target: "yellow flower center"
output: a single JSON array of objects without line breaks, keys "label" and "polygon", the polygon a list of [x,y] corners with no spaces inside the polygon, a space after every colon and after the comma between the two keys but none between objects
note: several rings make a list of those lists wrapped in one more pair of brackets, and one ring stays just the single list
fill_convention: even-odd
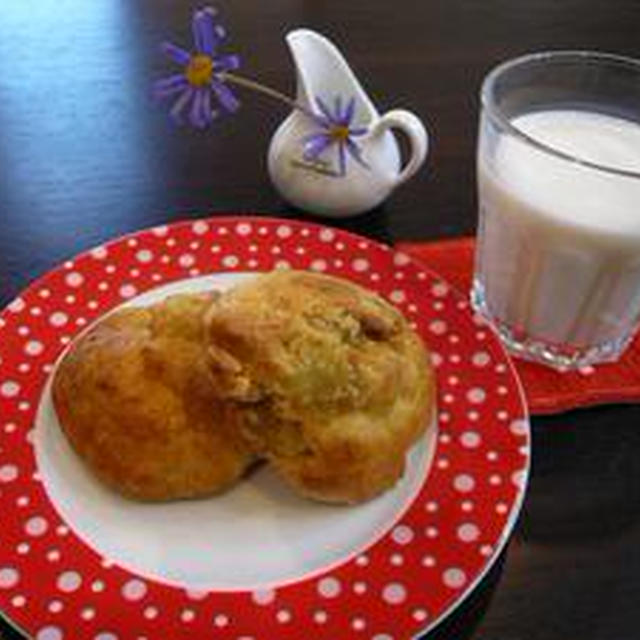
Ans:
[{"label": "yellow flower center", "polygon": [[210,83],[214,67],[214,62],[211,57],[203,54],[196,54],[191,57],[185,71],[186,78],[191,85],[198,87],[206,85]]},{"label": "yellow flower center", "polygon": [[342,142],[346,141],[349,137],[350,132],[348,127],[339,125],[333,125],[330,130],[330,135],[333,140],[337,141]]}]

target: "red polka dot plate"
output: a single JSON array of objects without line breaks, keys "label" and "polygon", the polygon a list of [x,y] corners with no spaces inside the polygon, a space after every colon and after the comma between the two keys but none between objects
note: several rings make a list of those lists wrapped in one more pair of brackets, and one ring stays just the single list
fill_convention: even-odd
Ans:
[{"label": "red polka dot plate", "polygon": [[[208,638],[235,640],[294,640],[305,630],[315,639],[405,640],[430,630],[471,592],[497,557],[511,531],[523,499],[529,464],[529,427],[521,389],[509,359],[496,337],[447,283],[403,253],[341,230],[294,221],[254,217],[225,217],[179,223],[139,232],[96,248],[69,261],[32,284],[0,314],[0,611],[36,640],[87,639],[98,640]],[[378,292],[401,310],[430,346],[438,382],[438,425],[410,452],[407,472],[396,488],[368,504],[337,508],[295,498],[264,468],[221,497],[161,505],[139,504],[118,497],[98,484],[73,454],[61,432],[50,401],[49,380],[57,359],[70,341],[95,320],[121,304],[146,304],[173,292],[228,287],[256,272],[290,268],[314,270],[348,278]]]}]

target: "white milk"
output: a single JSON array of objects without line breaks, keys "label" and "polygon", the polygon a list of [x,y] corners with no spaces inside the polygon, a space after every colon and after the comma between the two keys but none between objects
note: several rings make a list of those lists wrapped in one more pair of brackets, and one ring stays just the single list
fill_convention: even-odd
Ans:
[{"label": "white milk", "polygon": [[[476,273],[485,291],[486,305],[494,318],[522,331],[521,335],[555,344],[570,344],[578,348],[590,347],[626,337],[634,328],[640,313],[640,178],[623,176],[599,170],[552,155],[514,136],[484,132],[478,159],[478,172],[481,228]],[[537,141],[587,162],[640,173],[640,125],[629,121],[585,111],[552,110],[527,114],[512,120],[515,127]]]}]

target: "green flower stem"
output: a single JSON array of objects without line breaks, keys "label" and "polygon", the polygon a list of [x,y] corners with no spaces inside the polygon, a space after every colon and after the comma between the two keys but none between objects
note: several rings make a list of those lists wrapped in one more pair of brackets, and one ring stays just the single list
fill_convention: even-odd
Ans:
[{"label": "green flower stem", "polygon": [[315,119],[314,114],[291,98],[287,95],[253,80],[227,72],[223,72],[217,75],[220,80],[262,93],[273,98],[285,103],[289,106],[301,111],[310,117]]}]

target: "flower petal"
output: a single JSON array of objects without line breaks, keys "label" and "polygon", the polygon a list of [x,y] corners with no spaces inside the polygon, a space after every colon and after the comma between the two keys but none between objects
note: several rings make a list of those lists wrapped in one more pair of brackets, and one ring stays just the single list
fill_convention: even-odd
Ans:
[{"label": "flower petal", "polygon": [[353,96],[349,101],[346,107],[345,111],[343,115],[342,122],[345,126],[349,126],[354,117],[355,111],[355,99]]},{"label": "flower petal", "polygon": [[307,137],[306,141],[304,142],[303,149],[304,149],[303,156],[306,160],[316,160],[322,152],[326,150],[333,142],[331,137],[323,133],[319,133]]},{"label": "flower petal", "polygon": [[235,54],[230,54],[228,55],[224,55],[218,56],[214,58],[215,71],[218,72],[230,71],[238,69],[240,66],[240,57]]},{"label": "flower petal", "polygon": [[368,169],[370,168],[369,164],[363,159],[361,149],[350,139],[346,139],[346,146],[347,150],[352,157],[362,166]]},{"label": "flower petal", "polygon": [[153,95],[155,99],[161,99],[182,91],[188,87],[188,82],[183,74],[177,74],[154,81],[153,88]]},{"label": "flower petal", "polygon": [[322,99],[318,95],[316,98],[316,102],[322,113],[325,117],[329,127],[336,122],[332,114],[330,109]]},{"label": "flower petal", "polygon": [[189,120],[192,126],[196,128],[204,128],[205,124],[202,115],[202,100],[206,90],[199,88],[195,92],[189,115]]},{"label": "flower petal", "polygon": [[357,128],[351,129],[349,131],[349,136],[351,137],[355,137],[364,135],[368,132],[368,128],[366,127],[361,127]]},{"label": "flower petal", "polygon": [[238,110],[240,103],[228,87],[218,80],[212,80],[211,86],[220,104],[228,111],[233,113]]},{"label": "flower petal", "polygon": [[208,89],[203,91],[203,96],[202,100],[201,105],[202,118],[204,122],[204,126],[208,126],[212,121],[214,116],[213,115],[211,105],[211,94]]},{"label": "flower petal", "polygon": [[339,168],[339,172],[341,176],[346,176],[346,158],[345,143],[340,142],[338,146],[338,154]]},{"label": "flower petal", "polygon": [[187,65],[191,57],[189,53],[183,49],[167,41],[166,41],[161,44],[161,48],[163,52],[175,62],[181,65]]},{"label": "flower petal", "polygon": [[343,123],[342,104],[342,96],[339,94],[334,97],[334,122],[341,124]]},{"label": "flower petal", "polygon": [[175,123],[179,125],[183,123],[182,112],[187,105],[191,98],[194,92],[193,87],[189,86],[184,91],[179,97],[174,104],[170,112],[170,116]]},{"label": "flower petal", "polygon": [[206,43],[206,29],[208,25],[208,19],[202,11],[196,10],[192,16],[192,34],[195,50],[199,53],[209,53],[205,51]]}]

